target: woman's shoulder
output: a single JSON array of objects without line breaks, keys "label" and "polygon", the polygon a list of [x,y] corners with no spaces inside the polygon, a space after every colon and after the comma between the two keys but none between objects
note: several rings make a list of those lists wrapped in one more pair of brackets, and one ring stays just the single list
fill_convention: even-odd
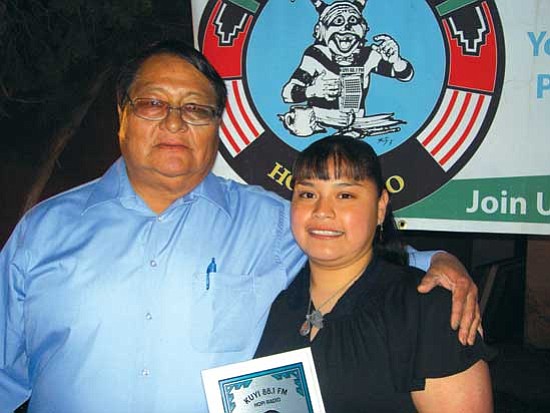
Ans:
[{"label": "woman's shoulder", "polygon": [[420,295],[417,291],[417,286],[424,272],[412,267],[399,265],[378,258],[373,267],[365,273],[363,278],[355,291],[350,292],[349,298],[354,308],[353,312],[356,322],[376,326],[376,330],[388,340],[395,341],[401,346],[415,341],[415,336],[419,326],[421,310]]},{"label": "woman's shoulder", "polygon": [[381,296],[378,305],[388,346],[393,375],[397,378],[398,387],[405,388],[413,383],[413,387],[421,384],[424,378],[448,376],[463,371],[480,359],[491,359],[492,353],[479,336],[473,346],[462,346],[458,340],[457,331],[453,330],[450,325],[452,298],[451,292],[439,286],[425,294],[419,293],[416,288],[424,272],[414,268],[396,266],[392,264],[383,264],[389,278],[385,287],[381,289]]},{"label": "woman's shoulder", "polygon": [[377,279],[377,286],[373,289],[378,291],[378,304],[388,320],[399,320],[409,323],[408,328],[416,328],[420,322],[431,324],[437,319],[437,324],[446,327],[451,313],[452,297],[450,291],[437,286],[428,293],[422,294],[417,291],[417,287],[425,273],[415,267],[398,265],[381,260],[380,269]]},{"label": "woman's shoulder", "polygon": [[400,301],[406,297],[413,300],[417,298],[417,286],[425,272],[414,267],[395,264],[379,258],[369,287],[371,297],[376,295],[380,298],[392,299]]}]

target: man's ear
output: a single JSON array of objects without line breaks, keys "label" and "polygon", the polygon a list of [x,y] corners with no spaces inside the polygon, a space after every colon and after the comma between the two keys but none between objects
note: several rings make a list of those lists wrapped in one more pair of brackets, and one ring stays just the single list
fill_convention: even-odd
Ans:
[{"label": "man's ear", "polygon": [[383,189],[378,201],[378,219],[377,224],[382,224],[383,223],[386,216],[386,214],[389,202],[389,195],[387,190]]}]

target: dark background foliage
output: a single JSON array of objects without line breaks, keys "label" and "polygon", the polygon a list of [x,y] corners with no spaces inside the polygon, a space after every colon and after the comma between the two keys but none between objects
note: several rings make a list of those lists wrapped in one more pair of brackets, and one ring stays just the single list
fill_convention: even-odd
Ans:
[{"label": "dark background foliage", "polygon": [[3,146],[14,147],[27,155],[38,142],[46,143],[53,132],[71,120],[73,109],[88,98],[89,90],[101,73],[113,70],[119,62],[148,42],[168,37],[192,39],[190,6],[188,0],[170,1],[138,0],[9,0],[0,4],[0,111],[0,118],[4,130],[9,130],[11,134],[3,133],[0,141]]},{"label": "dark background foliage", "polygon": [[0,0],[0,183],[4,189],[0,202],[0,246],[6,239],[21,213],[46,196],[96,177],[118,154],[116,142],[116,116],[113,81],[118,65],[148,43],[167,38],[177,38],[193,43],[190,0],[159,1],[152,0]]}]

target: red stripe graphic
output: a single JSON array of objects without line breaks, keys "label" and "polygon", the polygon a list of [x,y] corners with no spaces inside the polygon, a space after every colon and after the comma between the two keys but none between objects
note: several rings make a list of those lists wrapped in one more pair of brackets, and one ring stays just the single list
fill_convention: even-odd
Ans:
[{"label": "red stripe graphic", "polygon": [[476,135],[482,126],[484,117],[491,99],[491,95],[480,94],[451,89],[447,89],[442,104],[432,120],[431,124],[426,127],[417,138],[418,141],[432,157],[445,171],[449,170],[475,140]]},{"label": "red stripe graphic", "polygon": [[457,151],[471,133],[472,129],[478,118],[482,107],[485,100],[485,95],[478,95],[477,103],[472,116],[465,130],[458,141],[453,146],[445,156],[441,159],[439,163],[443,166]]},{"label": "red stripe graphic", "polygon": [[238,87],[238,83],[236,81],[232,82],[232,88],[238,107],[240,113],[242,114],[245,121],[247,125],[250,129],[254,135],[254,137],[255,137],[259,136],[259,132],[256,129],[252,123],[250,119],[246,114],[246,111],[241,98]]},{"label": "red stripe graphic", "polygon": [[436,126],[428,136],[427,138],[422,141],[422,145],[427,146],[433,139],[442,128],[446,124],[450,114],[456,103],[458,96],[458,91],[454,90],[450,101],[448,105],[444,114]]},{"label": "red stripe graphic", "polygon": [[232,137],[227,128],[224,122],[222,122],[221,125],[221,130],[223,134],[226,139],[230,144],[235,152],[238,153],[240,152],[240,148],[239,147]]},{"label": "red stripe graphic", "polygon": [[469,105],[471,98],[471,93],[467,93],[464,101],[459,113],[452,126],[445,136],[431,152],[431,155],[435,157],[441,148],[445,145],[455,132],[460,124]]},{"label": "red stripe graphic", "polygon": [[243,142],[246,146],[250,144],[250,142],[247,138],[245,133],[239,125],[239,121],[236,119],[232,109],[231,105],[227,105],[226,108],[226,114],[229,118],[233,126],[236,130],[239,136]]},{"label": "red stripe graphic", "polygon": [[265,132],[256,118],[244,92],[242,86],[242,79],[237,80],[227,81],[228,91],[228,101],[226,105],[226,110],[222,119],[222,128],[220,132],[220,137],[225,146],[232,156],[235,157],[245,149],[256,139]]}]

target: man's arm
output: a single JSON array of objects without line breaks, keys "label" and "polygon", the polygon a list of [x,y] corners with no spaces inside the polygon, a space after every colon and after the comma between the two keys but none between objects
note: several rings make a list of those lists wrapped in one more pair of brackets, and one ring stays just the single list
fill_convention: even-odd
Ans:
[{"label": "man's arm", "polygon": [[476,333],[481,324],[481,317],[477,298],[478,292],[477,287],[460,261],[453,255],[443,251],[417,251],[408,245],[407,250],[409,254],[411,265],[427,271],[418,288],[418,292],[425,293],[430,291],[436,286],[440,286],[452,292],[451,328],[455,329],[459,328],[458,338],[462,344],[474,344]]},{"label": "man's arm", "polygon": [[300,270],[305,264],[307,260],[306,256],[297,244],[290,228],[290,203],[285,200],[283,205],[284,207],[280,223],[281,223],[278,238],[280,246],[280,260],[286,271],[288,279],[285,288],[288,287]]},{"label": "man's arm", "polygon": [[25,351],[25,342],[23,336],[23,323],[24,281],[16,265],[12,263],[16,250],[19,236],[21,229],[21,224],[14,232],[4,249],[0,253],[0,378],[0,412],[12,412],[24,402],[29,396],[30,392],[27,373],[27,359]]}]

